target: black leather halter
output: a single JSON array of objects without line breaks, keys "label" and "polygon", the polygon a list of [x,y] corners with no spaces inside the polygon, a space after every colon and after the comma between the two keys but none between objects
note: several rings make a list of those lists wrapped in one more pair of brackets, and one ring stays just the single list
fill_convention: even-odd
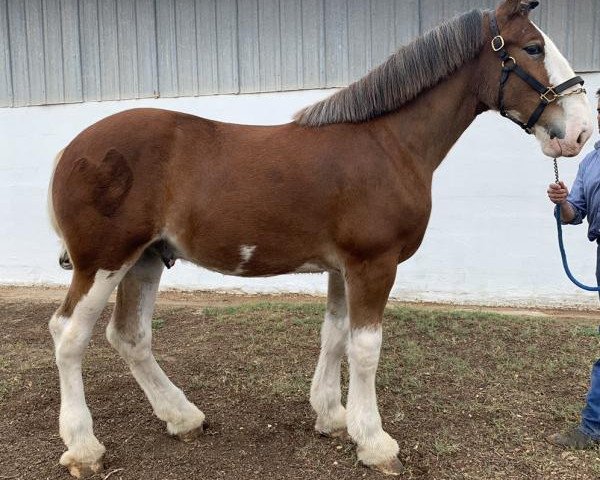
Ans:
[{"label": "black leather halter", "polygon": [[[492,49],[497,52],[502,62],[502,69],[498,99],[498,105],[501,115],[509,119],[520,126],[529,134],[533,134],[533,127],[539,119],[547,106],[562,97],[574,94],[586,93],[585,88],[580,88],[568,93],[563,93],[568,89],[576,85],[583,85],[584,81],[580,76],[576,76],[557,86],[552,86],[546,87],[538,81],[518,65],[514,57],[510,56],[508,52],[505,48],[505,41],[500,33],[495,13],[496,12],[490,11],[490,24],[491,32],[493,37],[491,43]],[[504,89],[511,73],[515,73],[520,78],[524,81],[533,89],[540,94],[540,103],[529,119],[526,124],[509,115],[505,108],[504,101]]]}]

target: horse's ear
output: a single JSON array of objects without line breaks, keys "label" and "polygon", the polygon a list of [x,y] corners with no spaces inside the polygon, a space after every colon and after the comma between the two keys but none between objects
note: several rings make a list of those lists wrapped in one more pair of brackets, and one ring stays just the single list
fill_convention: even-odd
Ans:
[{"label": "horse's ear", "polygon": [[498,13],[504,15],[509,18],[513,16],[518,15],[527,16],[531,10],[535,8],[539,5],[539,1],[535,0],[504,0],[504,2],[498,6]]},{"label": "horse's ear", "polygon": [[540,2],[536,0],[531,0],[527,1],[523,1],[521,4],[521,8],[522,14],[527,15],[528,15],[530,11],[534,9],[538,6]]}]

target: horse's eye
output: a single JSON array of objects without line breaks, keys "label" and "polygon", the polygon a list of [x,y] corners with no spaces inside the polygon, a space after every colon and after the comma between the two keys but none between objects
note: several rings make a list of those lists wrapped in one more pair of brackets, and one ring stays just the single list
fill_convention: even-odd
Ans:
[{"label": "horse's eye", "polygon": [[532,56],[540,55],[540,54],[544,53],[544,50],[542,46],[537,44],[533,44],[535,45],[530,45],[523,48],[526,52],[526,53]]}]

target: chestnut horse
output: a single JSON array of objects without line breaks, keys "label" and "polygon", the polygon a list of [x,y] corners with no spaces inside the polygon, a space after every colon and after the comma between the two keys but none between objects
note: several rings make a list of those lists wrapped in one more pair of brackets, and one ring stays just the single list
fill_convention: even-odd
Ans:
[{"label": "chestnut horse", "polygon": [[[50,321],[60,379],[60,435],[68,448],[59,461],[78,477],[100,470],[105,449],[95,436],[83,389],[81,362],[94,325],[114,289],[118,287],[116,305],[106,332],[109,342],[122,355],[168,432],[187,441],[203,430],[205,416],[162,371],[151,352],[151,318],[162,269],[179,257],[221,273],[243,276],[266,276],[297,272],[329,272],[327,311],[322,328],[321,351],[311,385],[310,402],[316,413],[315,430],[328,436],[347,432],[356,444],[359,461],[388,474],[399,474],[398,443],[383,429],[376,399],[375,380],[382,340],[382,317],[398,264],[413,255],[421,243],[430,216],[432,175],[455,142],[481,112],[498,109],[535,135],[548,156],[576,156],[592,133],[591,112],[579,80],[550,39],[529,21],[529,12],[538,1],[504,0],[495,11],[472,11],[447,22],[402,48],[361,80],[298,113],[292,123],[266,127],[226,124],[172,111],[139,109],[122,112],[99,121],[78,135],[57,158],[49,195],[51,219],[66,248],[61,264],[73,266],[73,277],[67,296]],[[340,363],[345,352],[349,360],[349,389],[346,407],[341,404]]]}]

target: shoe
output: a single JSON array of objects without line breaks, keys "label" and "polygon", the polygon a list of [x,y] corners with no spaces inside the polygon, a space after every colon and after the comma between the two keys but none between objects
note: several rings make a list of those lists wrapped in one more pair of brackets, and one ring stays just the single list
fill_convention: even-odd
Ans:
[{"label": "shoe", "polygon": [[580,431],[578,427],[575,427],[564,432],[556,433],[548,437],[547,440],[551,444],[565,448],[581,450],[586,449],[591,449],[596,447],[600,444],[600,440],[597,440],[590,436]]}]

